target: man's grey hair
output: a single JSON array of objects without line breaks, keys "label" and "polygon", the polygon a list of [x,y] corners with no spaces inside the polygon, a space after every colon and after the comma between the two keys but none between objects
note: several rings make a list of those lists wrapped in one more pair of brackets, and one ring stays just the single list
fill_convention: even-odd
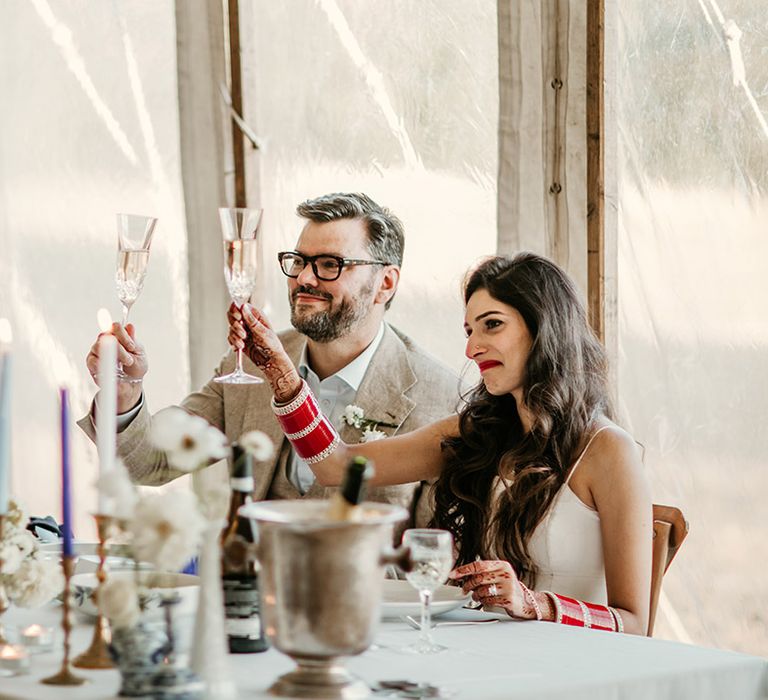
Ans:
[{"label": "man's grey hair", "polygon": [[320,223],[344,219],[359,219],[364,222],[368,236],[368,249],[373,258],[392,265],[401,266],[404,252],[404,230],[401,221],[388,209],[379,205],[364,193],[333,193],[305,201],[298,205],[296,211],[298,215],[313,222]]}]

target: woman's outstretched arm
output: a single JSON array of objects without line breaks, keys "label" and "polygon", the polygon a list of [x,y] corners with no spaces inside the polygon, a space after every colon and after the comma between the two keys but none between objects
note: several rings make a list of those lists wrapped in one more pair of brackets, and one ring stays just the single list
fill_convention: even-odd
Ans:
[{"label": "woman's outstretched arm", "polygon": [[[336,448],[308,461],[320,484],[324,486],[335,486],[341,483],[349,460],[356,455],[361,455],[374,462],[374,474],[370,483],[377,486],[399,484],[432,479],[438,476],[443,466],[441,443],[446,436],[458,434],[458,416],[452,416],[403,435],[361,444],[348,445],[340,441]],[[301,403],[302,381],[295,367],[266,318],[247,303],[239,310],[233,303],[228,312],[230,327],[229,342],[236,349],[242,349],[265,374],[273,390],[277,409],[292,403]],[[295,432],[305,437],[309,434],[306,429]]]}]

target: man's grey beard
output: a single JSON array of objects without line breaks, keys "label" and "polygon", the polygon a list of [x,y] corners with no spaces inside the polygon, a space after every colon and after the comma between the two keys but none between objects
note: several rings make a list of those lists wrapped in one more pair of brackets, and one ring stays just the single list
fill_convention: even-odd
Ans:
[{"label": "man's grey beard", "polygon": [[373,283],[360,290],[360,294],[351,301],[345,300],[337,308],[330,311],[319,311],[307,316],[299,316],[296,312],[295,296],[299,293],[319,295],[311,290],[301,287],[296,290],[290,300],[291,306],[291,323],[296,330],[316,342],[321,343],[328,343],[344,336],[350,332],[358,322],[366,318],[372,309],[372,301]]}]

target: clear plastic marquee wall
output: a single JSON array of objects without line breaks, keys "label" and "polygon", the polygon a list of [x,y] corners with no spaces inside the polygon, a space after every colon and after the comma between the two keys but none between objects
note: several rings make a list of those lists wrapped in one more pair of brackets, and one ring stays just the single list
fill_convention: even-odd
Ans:
[{"label": "clear plastic marquee wall", "polygon": [[768,486],[768,440],[766,436],[768,369],[768,64],[765,50],[768,9],[760,0],[705,0],[681,3],[648,3],[641,0],[621,0],[618,71],[620,390],[622,414],[631,432],[645,447],[645,462],[652,477],[654,501],[679,505],[691,523],[691,533],[664,581],[656,635],[768,655],[768,619],[764,602],[768,594],[767,557],[768,511],[763,504]]},{"label": "clear plastic marquee wall", "polygon": [[[620,0],[617,102],[619,221],[620,419],[643,446],[655,502],[679,505],[693,526],[666,579],[655,635],[766,654],[768,579],[764,572],[768,518],[762,501],[768,488],[765,387],[768,383],[768,62],[765,55],[767,11],[763,0],[691,0],[674,4]],[[187,244],[179,146],[175,17],[173,1],[5,0],[0,6],[0,314],[11,319],[14,330],[14,490],[37,516],[57,512],[56,388],[63,382],[72,386],[75,414],[85,413],[95,389],[83,361],[97,333],[96,310],[103,306],[119,314],[114,283],[116,211],[159,216],[145,287],[131,314],[151,358],[146,395],[153,410],[179,400],[189,387]],[[363,2],[348,0],[241,1],[244,114],[261,141],[258,175],[264,223],[264,261],[293,244],[300,227],[293,208],[302,199],[338,190],[364,190],[403,218],[408,234],[401,290],[388,317],[458,371],[463,368],[462,310],[458,289],[463,271],[479,256],[495,252],[498,128],[497,3],[490,0]],[[96,458],[92,445],[75,435],[77,531],[89,536]],[[276,265],[264,269],[265,301],[278,326],[288,325],[285,282]]]}]

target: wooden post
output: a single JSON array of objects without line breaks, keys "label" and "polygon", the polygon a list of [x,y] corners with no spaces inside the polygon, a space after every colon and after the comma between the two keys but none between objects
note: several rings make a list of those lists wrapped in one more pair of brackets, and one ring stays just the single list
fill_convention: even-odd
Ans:
[{"label": "wooden post", "polygon": [[587,282],[586,197],[586,64],[586,9],[583,3],[564,0],[498,0],[499,86],[498,252],[509,254],[528,250],[549,256],[568,272],[586,299]]},{"label": "wooden post", "polygon": [[604,77],[604,0],[587,0],[587,96],[586,113],[587,135],[587,222],[588,262],[587,307],[590,324],[601,341],[605,341],[606,330],[604,309],[605,291],[605,222],[604,207],[605,203],[604,180],[605,169],[604,148]]},{"label": "wooden post", "polygon": [[[241,81],[240,40],[239,5],[238,0],[228,0],[229,52],[230,82],[230,94],[234,111],[242,117],[243,113],[242,86]],[[231,119],[233,157],[235,180],[235,207],[247,207],[245,172],[245,161],[244,138],[236,121]]]}]

